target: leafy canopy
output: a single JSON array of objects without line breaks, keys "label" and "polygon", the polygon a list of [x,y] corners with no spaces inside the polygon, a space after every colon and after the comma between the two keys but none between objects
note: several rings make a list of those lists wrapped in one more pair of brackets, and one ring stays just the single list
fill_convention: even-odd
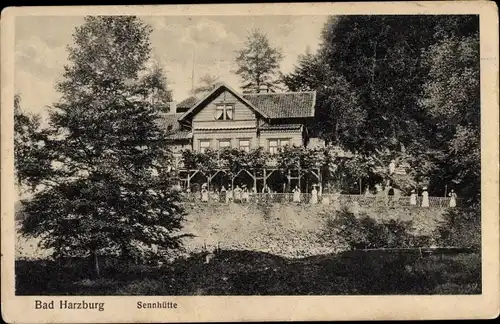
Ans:
[{"label": "leafy canopy", "polygon": [[154,98],[159,92],[168,93],[163,76],[159,69],[153,69],[152,75],[146,67],[150,54],[149,36],[152,29],[136,17],[126,16],[86,17],[83,25],[76,28],[73,36],[74,44],[68,48],[70,61],[57,88],[62,94],[61,100],[53,106],[50,115],[49,128],[43,131],[44,149],[49,156],[39,158],[41,163],[48,165],[46,172],[40,173],[37,181],[48,184],[25,204],[28,217],[22,227],[23,234],[43,237],[43,246],[54,249],[54,257],[70,255],[83,256],[90,254],[111,254],[129,258],[136,258],[143,249],[152,244],[156,244],[160,250],[180,247],[180,236],[176,234],[180,229],[183,212],[178,193],[172,190],[167,167],[172,159],[165,132],[160,122],[161,107]]},{"label": "leafy canopy", "polygon": [[246,39],[244,48],[240,49],[237,53],[235,60],[238,67],[235,72],[241,79],[243,83],[242,87],[245,92],[260,92],[262,88],[273,91],[277,86],[279,74],[279,65],[283,57],[282,50],[272,47],[268,39],[266,34],[259,30],[255,29],[250,32]]}]

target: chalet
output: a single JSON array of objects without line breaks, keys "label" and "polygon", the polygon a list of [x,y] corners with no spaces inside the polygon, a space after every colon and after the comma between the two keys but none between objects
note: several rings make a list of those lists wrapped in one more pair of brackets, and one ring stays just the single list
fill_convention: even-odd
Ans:
[{"label": "chalet", "polygon": [[288,145],[304,146],[308,144],[310,139],[309,133],[314,119],[316,93],[310,92],[265,93],[241,94],[225,84],[219,84],[215,89],[199,100],[193,96],[176,105],[175,113],[164,114],[164,121],[174,148],[174,152],[187,148],[202,152],[208,149],[219,149],[228,147],[237,148],[247,151],[260,147],[271,153],[277,152],[279,148]]}]

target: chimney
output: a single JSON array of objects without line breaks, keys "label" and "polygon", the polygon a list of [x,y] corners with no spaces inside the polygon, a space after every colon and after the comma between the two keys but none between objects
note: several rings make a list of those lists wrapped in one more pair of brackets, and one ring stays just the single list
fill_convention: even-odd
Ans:
[{"label": "chimney", "polygon": [[170,108],[169,112],[171,113],[175,113],[177,112],[176,109],[176,103],[175,101],[171,101],[170,103],[169,101],[169,108]]}]

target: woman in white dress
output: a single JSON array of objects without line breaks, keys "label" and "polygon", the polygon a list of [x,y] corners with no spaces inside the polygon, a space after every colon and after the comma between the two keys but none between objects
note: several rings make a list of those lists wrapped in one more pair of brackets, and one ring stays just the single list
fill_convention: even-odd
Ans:
[{"label": "woman in white dress", "polygon": [[311,204],[317,204],[318,202],[318,193],[316,189],[316,185],[314,185],[312,190],[311,193]]},{"label": "woman in white dress", "polygon": [[427,189],[427,187],[425,187],[423,188],[422,197],[422,202],[421,206],[424,207],[429,207],[429,199]]},{"label": "woman in white dress", "polygon": [[299,186],[294,186],[296,187],[292,190],[293,194],[293,202],[300,202],[300,193],[301,193],[299,188],[297,187]]},{"label": "woman in white dress", "polygon": [[242,195],[242,191],[240,187],[239,186],[238,184],[234,190],[234,202],[241,202]]},{"label": "woman in white dress", "polygon": [[202,187],[201,192],[201,198],[202,202],[208,202],[208,193],[207,186],[205,183]]},{"label": "woman in white dress", "polygon": [[415,189],[413,189],[411,190],[410,201],[410,206],[416,206],[417,202],[417,195]]},{"label": "woman in white dress", "polygon": [[453,189],[452,189],[449,194],[450,198],[449,205],[449,207],[456,207],[456,200],[457,196]]},{"label": "woman in white dress", "polygon": [[249,200],[249,192],[247,187],[245,186],[247,185],[243,185],[242,194],[242,202],[248,202]]}]

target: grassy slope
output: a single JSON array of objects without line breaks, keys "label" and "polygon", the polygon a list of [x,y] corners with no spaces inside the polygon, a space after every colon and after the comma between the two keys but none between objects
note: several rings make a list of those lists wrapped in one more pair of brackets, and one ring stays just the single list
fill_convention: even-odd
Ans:
[{"label": "grassy slope", "polygon": [[[333,254],[338,248],[326,242],[321,242],[317,235],[322,230],[326,218],[332,214],[329,206],[299,206],[293,205],[247,206],[233,205],[190,206],[184,230],[198,236],[185,242],[190,257],[180,258],[161,267],[127,264],[121,264],[112,259],[102,261],[102,278],[95,280],[88,279],[90,268],[86,260],[74,260],[66,264],[59,264],[51,261],[37,260],[16,262],[16,293],[22,295],[244,295],[397,294],[469,294],[481,292],[481,268],[480,255],[475,253],[444,256],[371,252],[350,252]],[[367,211],[373,218],[398,218],[404,220],[413,219],[417,225],[415,231],[421,234],[430,233],[443,211],[431,210],[382,209]],[[218,244],[221,249],[208,264],[204,253],[200,251],[205,244],[210,250]]]},{"label": "grassy slope", "polygon": [[[199,251],[205,244],[209,250],[218,245],[223,249],[246,250],[251,250],[270,253],[286,257],[302,257],[337,252],[344,247],[335,246],[318,238],[318,234],[324,229],[326,219],[335,213],[331,206],[312,205],[276,204],[267,206],[230,204],[232,205],[190,205],[184,231],[197,235],[196,239],[186,239],[186,246],[189,251]],[[387,219],[394,218],[404,220],[413,220],[414,226],[413,231],[419,234],[430,234],[441,218],[443,210],[439,209],[403,208],[392,209],[388,208],[363,210],[371,217],[378,219]]]},{"label": "grassy slope", "polygon": [[[218,245],[221,249],[232,250],[250,250],[269,253],[286,257],[303,257],[337,252],[343,248],[321,240],[318,236],[324,228],[327,217],[334,214],[332,206],[314,205],[301,205],[289,204],[260,205],[220,204],[207,205],[193,204],[187,206],[188,215],[184,225],[184,231],[197,236],[193,238],[186,238],[184,242],[188,253],[199,252],[206,246],[208,250],[212,250]],[[381,207],[377,209],[360,210],[367,212],[369,216],[378,219],[384,219],[394,218],[404,220],[413,220],[416,234],[430,234],[442,216],[444,209],[400,208],[394,209]],[[16,243],[16,258],[45,258],[49,253],[37,247],[38,239],[25,239],[18,236]]]}]

